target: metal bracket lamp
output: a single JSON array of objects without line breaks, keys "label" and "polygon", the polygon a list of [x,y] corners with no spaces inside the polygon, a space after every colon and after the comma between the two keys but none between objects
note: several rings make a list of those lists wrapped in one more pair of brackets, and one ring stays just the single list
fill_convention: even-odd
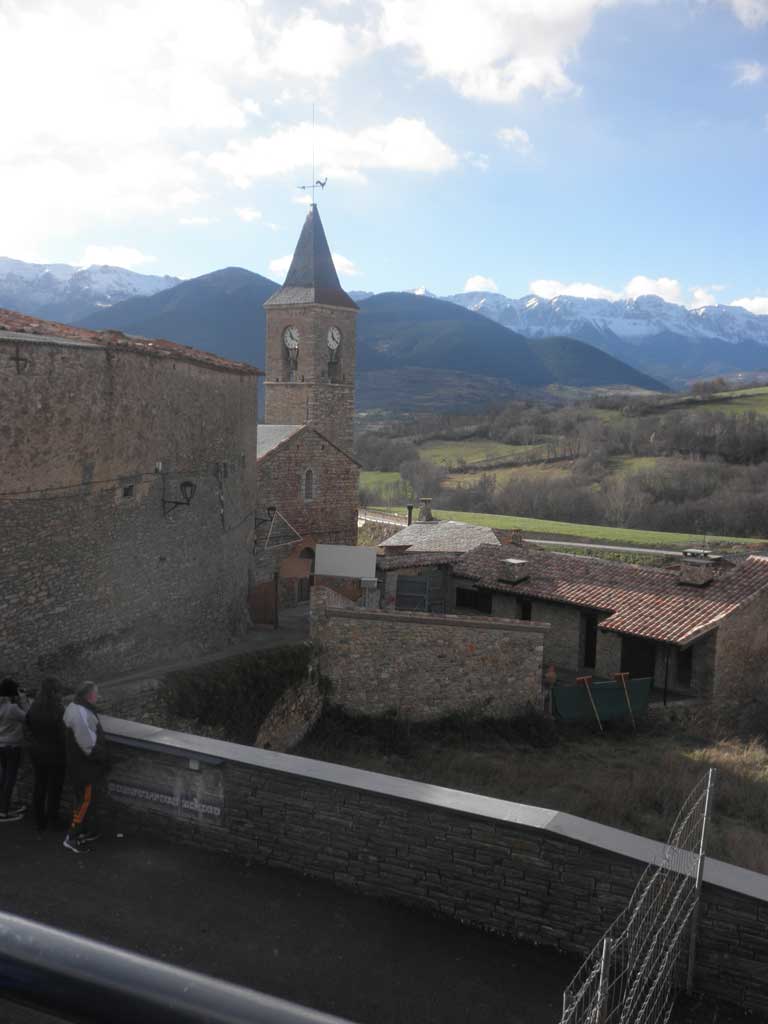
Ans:
[{"label": "metal bracket lamp", "polygon": [[260,516],[256,513],[254,513],[254,529],[258,529],[262,525],[273,522],[277,510],[275,506],[269,506],[266,510],[266,517]]},{"label": "metal bracket lamp", "polygon": [[177,507],[184,506],[189,506],[196,492],[196,484],[188,480],[182,482],[179,487],[181,497],[178,499],[169,499],[163,498],[162,502],[163,506],[163,514],[167,517],[170,512]]}]

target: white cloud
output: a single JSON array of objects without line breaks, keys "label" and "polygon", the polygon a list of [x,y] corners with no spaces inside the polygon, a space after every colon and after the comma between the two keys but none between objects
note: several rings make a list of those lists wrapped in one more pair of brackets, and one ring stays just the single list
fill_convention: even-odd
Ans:
[{"label": "white cloud", "polygon": [[706,306],[718,305],[718,301],[715,292],[723,291],[726,286],[715,284],[714,285],[694,286],[689,289],[692,296],[692,300],[689,304],[689,308],[694,309]]},{"label": "white cloud", "polygon": [[530,282],[529,289],[532,293],[548,299],[561,295],[597,299],[617,300],[621,298],[633,299],[645,295],[655,295],[673,303],[681,303],[682,290],[679,281],[666,277],[653,279],[643,275],[637,275],[628,282],[621,291],[616,291],[590,282],[575,282],[567,284],[556,280],[542,279]]},{"label": "white cloud", "polygon": [[739,19],[747,28],[754,29],[759,28],[768,22],[768,0],[729,0],[731,6],[735,14]]},{"label": "white cloud", "polygon": [[266,18],[262,19],[260,27],[260,45],[247,65],[248,72],[255,77],[271,79],[277,74],[309,79],[313,81],[335,78],[354,60],[364,55],[372,41],[365,29],[353,29],[343,24],[323,19],[306,7],[296,15],[280,22]]},{"label": "white cloud", "polygon": [[506,146],[512,149],[521,155],[526,156],[531,154],[534,149],[527,131],[518,127],[500,129],[495,136]]},{"label": "white cloud", "polygon": [[486,153],[475,153],[471,151],[468,151],[463,154],[463,157],[470,166],[482,171],[486,171],[489,166],[489,159]]},{"label": "white cloud", "polygon": [[734,80],[734,85],[749,85],[756,84],[763,80],[768,74],[768,66],[755,61],[751,62],[743,62],[736,65],[737,76]]},{"label": "white cloud", "polygon": [[203,226],[216,223],[218,219],[206,216],[186,216],[179,218],[179,224],[183,226]]},{"label": "white cloud", "polygon": [[82,257],[78,262],[80,266],[103,265],[114,266],[129,269],[156,261],[155,257],[146,255],[136,248],[121,246],[110,246],[88,245]]},{"label": "white cloud", "polygon": [[[357,267],[352,261],[340,254],[333,252],[331,255],[338,275],[347,277],[360,276],[362,272]],[[272,259],[268,266],[269,272],[277,277],[284,277],[287,273],[292,260],[292,255],[287,255],[278,258]]]},{"label": "white cloud", "polygon": [[310,196],[305,191],[300,194],[294,194],[291,199],[291,202],[298,205],[307,206],[311,205],[312,200]]},{"label": "white cloud", "polygon": [[729,304],[732,306],[743,307],[752,313],[760,315],[768,315],[768,296],[757,296],[750,298],[743,298],[735,300]]},{"label": "white cloud", "polygon": [[355,263],[337,252],[332,252],[332,257],[337,273],[341,276],[350,277],[361,276],[361,272]]},{"label": "white cloud", "polygon": [[643,295],[656,295],[671,303],[682,303],[682,290],[679,281],[666,277],[652,279],[643,275],[637,275],[628,282],[624,289],[624,295],[629,298],[637,298]]},{"label": "white cloud", "polygon": [[428,75],[445,79],[465,97],[491,101],[514,102],[529,88],[549,95],[574,91],[575,87],[565,69],[590,29],[593,18],[599,9],[612,6],[619,0],[475,0],[469,12],[465,0],[381,0],[380,38],[386,45],[406,47]]},{"label": "white cloud", "polygon": [[235,212],[239,219],[246,223],[250,223],[262,220],[262,212],[258,210],[245,207],[247,208],[237,208]]},{"label": "white cloud", "polygon": [[621,293],[594,284],[583,282],[576,282],[568,284],[555,280],[547,279],[541,279],[530,282],[529,291],[534,294],[549,299],[562,295],[587,298],[616,300],[621,297]]},{"label": "white cloud", "polygon": [[474,275],[469,277],[465,283],[463,290],[464,292],[485,291],[498,292],[498,287],[496,283],[492,278],[481,275]]},{"label": "white cloud", "polygon": [[263,117],[263,111],[261,105],[256,101],[251,98],[247,98],[243,100],[242,107],[245,112],[256,117]]},{"label": "white cloud", "polygon": [[278,277],[284,277],[287,273],[291,263],[292,255],[288,255],[276,258],[275,258],[270,261],[268,265],[269,273]]},{"label": "white cloud", "polygon": [[[366,171],[380,169],[425,172],[436,172],[453,168],[457,163],[457,155],[433,133],[423,121],[418,119],[397,118],[387,124],[349,132],[323,125],[315,127],[314,138],[318,177],[364,181]],[[314,136],[311,123],[305,122],[292,127],[279,128],[270,135],[258,136],[246,141],[232,140],[225,149],[211,155],[206,163],[235,185],[244,188],[260,178],[289,173],[308,166]]]}]

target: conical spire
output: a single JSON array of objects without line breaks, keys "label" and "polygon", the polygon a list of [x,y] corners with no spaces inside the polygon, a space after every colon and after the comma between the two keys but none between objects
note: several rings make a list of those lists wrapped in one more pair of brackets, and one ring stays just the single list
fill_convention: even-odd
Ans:
[{"label": "conical spire", "polygon": [[277,306],[315,303],[325,305],[358,309],[357,305],[341,287],[316,205],[312,203],[305,220],[284,285],[266,301],[265,306]]}]

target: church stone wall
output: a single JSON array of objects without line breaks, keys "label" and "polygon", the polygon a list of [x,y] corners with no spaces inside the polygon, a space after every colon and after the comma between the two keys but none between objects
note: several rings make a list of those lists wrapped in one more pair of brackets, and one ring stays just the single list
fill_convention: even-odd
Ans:
[{"label": "church stone wall", "polygon": [[[316,542],[335,544],[357,544],[357,504],[359,470],[357,464],[313,430],[309,429],[293,437],[263,458],[258,464],[258,490],[260,507],[275,506],[292,527],[302,536],[311,536]],[[313,474],[313,497],[307,500],[304,491],[305,474],[309,468]]]},{"label": "church stone wall", "polygon": [[[2,472],[0,479],[0,671],[31,681],[51,672],[73,682],[88,675],[113,675],[143,665],[222,646],[245,625],[253,525],[250,512],[256,504],[255,441],[257,375],[132,352],[32,341],[20,345],[26,368],[19,374],[7,356],[18,349],[0,341]],[[163,498],[178,498],[182,479],[197,485],[191,504],[164,515]]]},{"label": "church stone wall", "polygon": [[[354,403],[356,310],[312,304],[267,307],[265,407],[265,422],[271,424],[311,423],[346,451],[352,451]],[[283,341],[283,332],[287,326],[296,327],[300,337],[297,366],[294,380],[289,380],[288,354]],[[337,365],[331,370],[327,341],[328,329],[335,325],[342,331],[342,341],[337,352]],[[330,377],[331,372],[336,375],[333,382]]]}]

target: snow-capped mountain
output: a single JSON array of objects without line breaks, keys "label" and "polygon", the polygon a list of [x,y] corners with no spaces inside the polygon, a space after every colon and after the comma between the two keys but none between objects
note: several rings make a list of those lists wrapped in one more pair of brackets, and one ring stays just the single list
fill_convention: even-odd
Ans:
[{"label": "snow-capped mountain", "polygon": [[735,343],[749,341],[768,345],[768,316],[752,314],[744,308],[721,305],[703,307],[693,310],[668,302],[657,296],[649,295],[616,301],[563,296],[547,299],[532,295],[513,300],[495,292],[471,292],[447,297],[450,301],[482,314],[529,337],[566,335],[594,342],[596,336],[602,335],[639,345],[649,339],[671,334],[688,339],[717,340]]},{"label": "snow-capped mountain", "polygon": [[82,318],[97,310],[136,296],[149,296],[178,284],[180,279],[174,277],[147,275],[116,267],[104,266],[77,267],[64,264],[36,264],[0,257],[0,307],[10,308],[26,314],[59,321],[69,321]]}]

